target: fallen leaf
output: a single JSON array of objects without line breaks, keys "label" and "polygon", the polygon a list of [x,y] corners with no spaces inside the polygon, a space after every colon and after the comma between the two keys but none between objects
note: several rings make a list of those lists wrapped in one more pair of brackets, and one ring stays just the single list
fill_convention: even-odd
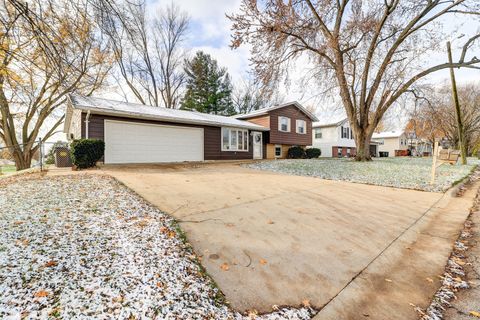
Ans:
[{"label": "fallen leaf", "polygon": [[260,259],[259,261],[261,265],[266,265],[267,263],[268,262],[264,259]]},{"label": "fallen leaf", "polygon": [[163,285],[161,282],[158,282],[157,281],[156,286],[160,288],[164,286]]},{"label": "fallen leaf", "polygon": [[305,307],[310,307],[310,301],[307,299],[306,299],[302,301],[302,305]]},{"label": "fallen leaf", "polygon": [[475,317],[480,318],[480,312],[474,311],[470,311],[469,315],[470,313],[470,315]]},{"label": "fallen leaf", "polygon": [[15,221],[14,224],[16,225],[20,225],[24,223],[23,221]]},{"label": "fallen leaf", "polygon": [[385,279],[386,282],[394,282],[390,279]]},{"label": "fallen leaf", "polygon": [[167,233],[169,230],[167,227],[163,226],[161,227],[160,228],[160,232],[165,233]]},{"label": "fallen leaf", "polygon": [[46,264],[45,262],[45,267],[53,267],[57,265],[58,263],[56,261],[52,260],[50,262],[49,260]]},{"label": "fallen leaf", "polygon": [[44,290],[41,290],[37,292],[33,295],[36,297],[47,297],[49,293],[48,292]]},{"label": "fallen leaf", "polygon": [[169,238],[174,238],[176,235],[177,234],[173,231],[170,231],[168,234]]},{"label": "fallen leaf", "polygon": [[220,267],[223,271],[228,271],[229,269],[229,265],[227,263],[223,263]]},{"label": "fallen leaf", "polygon": [[236,225],[232,223],[226,223],[225,225],[228,227],[233,227]]},{"label": "fallen leaf", "polygon": [[433,283],[434,281],[434,280],[428,277],[426,279],[428,282]]},{"label": "fallen leaf", "polygon": [[274,221],[270,220],[269,221],[268,219],[267,224],[274,224]]}]

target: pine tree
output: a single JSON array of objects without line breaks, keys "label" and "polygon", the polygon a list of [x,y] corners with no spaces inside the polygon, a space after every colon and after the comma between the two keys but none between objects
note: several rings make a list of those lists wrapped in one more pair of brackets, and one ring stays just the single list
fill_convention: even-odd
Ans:
[{"label": "pine tree", "polygon": [[188,110],[195,110],[199,112],[222,115],[231,115],[235,113],[235,109],[231,98],[232,88],[231,80],[226,68],[220,68],[215,60],[208,54],[198,51],[194,57],[185,63],[185,71],[187,78],[186,92],[182,104],[181,109]]}]

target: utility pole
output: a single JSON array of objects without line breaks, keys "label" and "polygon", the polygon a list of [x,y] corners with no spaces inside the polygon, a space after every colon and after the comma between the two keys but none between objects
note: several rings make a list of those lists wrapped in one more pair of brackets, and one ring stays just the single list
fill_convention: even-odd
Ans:
[{"label": "utility pole", "polygon": [[[450,74],[452,85],[452,93],[455,106],[458,131],[459,139],[459,143],[461,155],[461,159],[462,165],[467,165],[466,152],[466,147],[464,141],[464,131],[462,118],[459,101],[458,96],[456,83],[454,71],[453,67],[450,67]],[[447,43],[447,48],[448,58],[449,64],[453,64],[452,59],[451,44],[449,40]]]}]

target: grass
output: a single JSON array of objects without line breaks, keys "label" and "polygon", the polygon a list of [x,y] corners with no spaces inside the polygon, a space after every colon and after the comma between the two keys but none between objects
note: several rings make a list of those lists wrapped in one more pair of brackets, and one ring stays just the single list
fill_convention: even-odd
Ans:
[{"label": "grass", "polygon": [[459,181],[469,175],[476,166],[480,164],[480,160],[472,158],[468,158],[469,162],[465,167],[459,164],[453,165],[444,164],[437,169],[435,184],[430,185],[432,160],[431,158],[411,158],[404,157],[400,158],[378,158],[370,162],[357,162],[350,159],[308,159],[265,161],[249,165],[247,166],[251,168],[304,176],[310,176],[333,180],[339,180],[385,186],[439,192],[443,192]]},{"label": "grass", "polygon": [[0,166],[0,172],[3,173],[10,173],[15,172],[17,171],[15,166],[13,165],[6,165],[4,166]]}]

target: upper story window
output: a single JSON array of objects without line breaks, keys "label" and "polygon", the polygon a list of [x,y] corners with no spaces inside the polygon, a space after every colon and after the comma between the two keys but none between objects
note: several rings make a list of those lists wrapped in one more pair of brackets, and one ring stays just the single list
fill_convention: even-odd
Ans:
[{"label": "upper story window", "polygon": [[314,132],[315,132],[315,139],[322,139],[322,130],[320,128],[316,128]]},{"label": "upper story window", "polygon": [[304,120],[296,120],[296,133],[302,134],[306,134],[306,121]]},{"label": "upper story window", "polygon": [[242,129],[226,128],[222,128],[222,151],[248,151],[249,140],[248,130]]},{"label": "upper story window", "polygon": [[353,131],[350,127],[350,139],[354,140],[352,139],[354,139],[353,132]]},{"label": "upper story window", "polygon": [[290,118],[281,116],[279,116],[278,119],[278,130],[284,132],[290,132],[290,126],[291,128],[290,122]]},{"label": "upper story window", "polygon": [[350,138],[349,133],[350,133],[350,129],[347,127],[345,127],[341,126],[341,138],[348,139]]}]

